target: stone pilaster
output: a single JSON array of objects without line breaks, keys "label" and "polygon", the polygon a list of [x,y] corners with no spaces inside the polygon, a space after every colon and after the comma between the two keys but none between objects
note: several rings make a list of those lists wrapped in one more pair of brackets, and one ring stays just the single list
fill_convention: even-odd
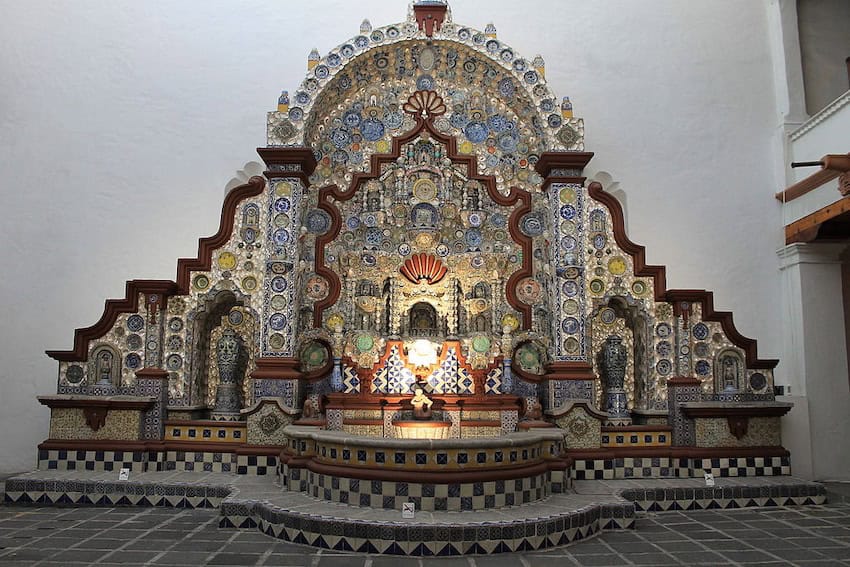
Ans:
[{"label": "stone pilaster", "polygon": [[300,407],[304,389],[300,381],[299,362],[297,358],[298,301],[301,296],[303,274],[298,261],[301,255],[299,235],[301,215],[309,182],[309,177],[317,165],[311,149],[300,147],[266,147],[257,150],[268,167],[264,174],[269,180],[267,195],[268,222],[266,227],[266,244],[268,251],[265,276],[260,338],[260,357],[256,361],[256,368],[252,375],[255,401],[268,397],[281,398],[286,405],[295,408]]},{"label": "stone pilaster", "polygon": [[[588,310],[585,285],[584,232],[585,205],[588,198],[584,185],[583,170],[594,154],[587,152],[564,151],[543,153],[534,169],[544,178],[542,187],[548,196],[551,217],[544,221],[553,227],[552,263],[555,269],[553,276],[548,311],[551,315],[550,330],[553,339],[551,350],[552,364],[548,367],[543,386],[543,405],[546,410],[555,410],[570,400],[585,400],[593,404],[593,375],[589,347],[589,330],[586,325]],[[562,228],[564,220],[571,220],[572,232],[568,233]],[[571,307],[568,312],[564,307],[568,302]]]},{"label": "stone pilaster", "polygon": [[154,405],[142,414],[141,439],[148,440],[163,440],[164,430],[163,422],[167,417],[168,391],[168,373],[164,370],[157,368],[144,368],[136,372],[136,380],[135,395],[140,396],[149,396],[155,398]]},{"label": "stone pilaster", "polygon": [[672,446],[694,446],[696,441],[694,421],[685,415],[682,407],[683,403],[701,401],[702,397],[701,383],[697,378],[689,377],[674,377],[667,381],[669,419],[669,423],[672,428]]}]

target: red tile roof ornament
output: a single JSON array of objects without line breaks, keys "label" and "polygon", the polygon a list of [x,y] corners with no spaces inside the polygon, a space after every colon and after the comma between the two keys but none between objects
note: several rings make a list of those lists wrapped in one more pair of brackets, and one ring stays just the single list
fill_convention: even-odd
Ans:
[{"label": "red tile roof ornament", "polygon": [[447,5],[435,3],[420,3],[414,4],[414,15],[420,30],[424,30],[427,37],[433,37],[434,29],[439,30],[445,18],[447,11]]}]

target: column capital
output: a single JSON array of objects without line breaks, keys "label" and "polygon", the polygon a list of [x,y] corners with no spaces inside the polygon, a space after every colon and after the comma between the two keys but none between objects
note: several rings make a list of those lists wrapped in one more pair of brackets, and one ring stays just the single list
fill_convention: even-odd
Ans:
[{"label": "column capital", "polygon": [[564,151],[556,151],[554,152],[545,152],[541,154],[538,161],[535,165],[535,169],[544,179],[543,187],[544,191],[552,182],[584,184],[586,177],[582,175],[584,169],[593,156],[594,152]]},{"label": "column capital", "polygon": [[317,163],[312,149],[305,147],[257,147],[257,152],[266,164],[267,169],[263,174],[269,179],[290,178],[294,177],[300,179],[305,186],[309,185],[309,177],[315,170]]},{"label": "column capital", "polygon": [[780,259],[780,269],[786,269],[799,264],[842,264],[841,255],[849,248],[847,243],[823,242],[810,242],[808,243],[795,243],[789,244],[776,251]]}]

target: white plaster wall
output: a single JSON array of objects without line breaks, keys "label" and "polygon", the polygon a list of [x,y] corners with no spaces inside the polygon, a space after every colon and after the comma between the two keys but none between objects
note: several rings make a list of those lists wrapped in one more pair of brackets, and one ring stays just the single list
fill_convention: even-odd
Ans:
[{"label": "white plaster wall", "polygon": [[[0,180],[4,207],[0,235],[0,263],[6,271],[0,281],[4,309],[0,335],[0,473],[33,468],[36,444],[47,436],[48,413],[34,398],[54,391],[57,365],[42,351],[71,348],[74,328],[92,325],[101,314],[105,297],[123,297],[125,279],[175,277],[177,257],[195,255],[197,238],[216,232],[224,186],[246,162],[256,161],[255,147],[263,145],[265,112],[274,108],[280,89],[294,91],[304,74],[306,55],[314,45],[323,53],[355,34],[364,16],[377,26],[405,19],[405,2],[313,0],[308,11],[280,1],[143,1],[24,2],[0,0]],[[540,52],[547,60],[547,77],[558,96],[569,95],[587,127],[587,148],[596,153],[588,174],[606,170],[628,195],[630,238],[647,246],[649,262],[667,264],[670,287],[714,289],[717,309],[733,310],[740,332],[758,338],[762,358],[780,357],[782,317],[776,250],[781,244],[780,210],[772,195],[779,187],[773,166],[778,123],[765,3],[729,0],[557,1],[462,0],[452,5],[454,20],[480,29],[493,20],[501,38],[529,59]]]}]

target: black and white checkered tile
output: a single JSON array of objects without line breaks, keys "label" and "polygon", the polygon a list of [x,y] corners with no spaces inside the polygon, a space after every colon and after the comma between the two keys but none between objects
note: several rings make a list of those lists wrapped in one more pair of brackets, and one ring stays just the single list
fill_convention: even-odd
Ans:
[{"label": "black and white checkered tile", "polygon": [[99,451],[64,449],[39,449],[38,454],[38,469],[43,470],[56,470],[60,471],[67,470],[90,471],[118,471],[123,468],[136,472],[147,470],[149,454],[145,451],[121,451],[103,450]]},{"label": "black and white checkered tile", "polygon": [[134,472],[157,471],[232,472],[244,475],[260,475],[275,474],[278,459],[274,456],[260,455],[238,455],[234,453],[219,452],[168,451],[164,452],[135,451],[40,449],[38,455],[38,470],[77,471],[118,471],[124,467]]},{"label": "black and white checkered tile", "polygon": [[546,474],[518,479],[480,482],[436,484],[432,483],[396,482],[335,477],[307,471],[307,493],[319,499],[363,507],[401,510],[405,502],[413,502],[417,510],[432,511],[467,511],[500,508],[531,503],[549,496],[550,492]]},{"label": "black and white checkered tile", "polygon": [[771,457],[686,458],[646,457],[603,459],[579,459],[574,462],[571,475],[574,480],[608,480],[630,478],[661,478],[670,477],[681,478],[702,477],[705,472],[710,472],[716,477],[745,477],[791,475],[789,457]]}]

